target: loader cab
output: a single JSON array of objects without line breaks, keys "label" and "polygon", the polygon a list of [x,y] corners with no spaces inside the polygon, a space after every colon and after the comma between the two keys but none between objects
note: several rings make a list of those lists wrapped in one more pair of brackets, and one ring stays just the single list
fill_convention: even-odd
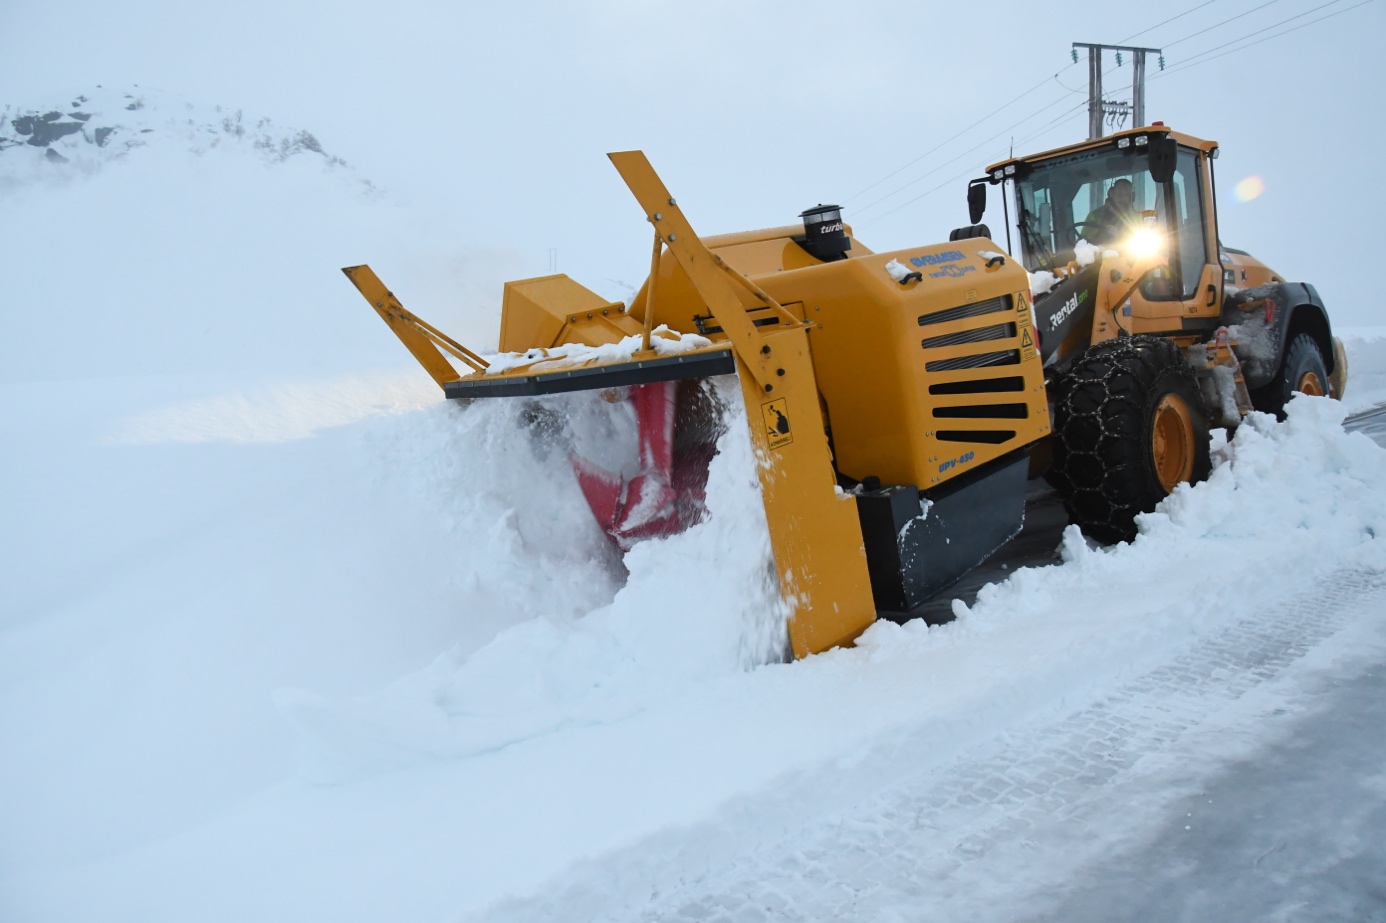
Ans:
[{"label": "loader cab", "polygon": [[[1107,253],[1158,255],[1162,264],[1146,273],[1130,301],[1131,333],[1168,333],[1201,326],[1204,320],[1216,320],[1221,310],[1223,272],[1219,263],[1211,161],[1216,154],[1216,144],[1173,132],[1158,124],[991,166],[986,182],[1002,186],[1013,214],[1021,260],[1030,273],[1051,272],[1061,277],[1099,264]],[[1129,211],[1113,222],[1114,206],[1111,200],[1130,201]]]}]

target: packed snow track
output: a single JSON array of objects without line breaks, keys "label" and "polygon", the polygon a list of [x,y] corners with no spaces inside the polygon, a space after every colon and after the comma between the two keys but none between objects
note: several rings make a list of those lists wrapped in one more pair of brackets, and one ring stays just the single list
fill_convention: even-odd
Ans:
[{"label": "packed snow track", "polygon": [[[1382,909],[1379,875],[1386,857],[1380,834],[1386,819],[1386,742],[1359,713],[1338,717],[1329,663],[1366,678],[1361,697],[1375,718],[1386,717],[1382,634],[1362,629],[1386,613],[1386,577],[1350,569],[1331,575],[1306,592],[1219,631],[1169,663],[1122,684],[1098,701],[1058,721],[1018,725],[954,761],[931,766],[935,742],[924,734],[896,739],[819,779],[732,810],[704,828],[663,837],[576,870],[554,895],[498,908],[485,919],[689,920],[1190,920],[1258,921],[1272,919],[1359,921],[1379,918]],[[1305,803],[1279,803],[1281,794],[1305,797],[1282,778],[1255,779],[1269,755],[1302,774],[1329,758],[1361,775],[1349,780],[1327,774],[1327,791],[1309,791]],[[1263,813],[1216,816],[1224,799]],[[802,816],[805,796],[835,806]],[[1261,741],[1244,729],[1253,722],[1266,722]],[[1161,869],[1148,858],[1159,849],[1171,854]],[[1350,653],[1360,643],[1373,651],[1365,660]],[[1100,884],[1085,894],[1083,880]]]}]

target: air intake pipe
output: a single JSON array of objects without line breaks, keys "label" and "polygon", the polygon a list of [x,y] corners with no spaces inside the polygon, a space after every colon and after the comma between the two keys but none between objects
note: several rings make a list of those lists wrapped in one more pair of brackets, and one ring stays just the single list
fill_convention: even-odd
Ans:
[{"label": "air intake pipe", "polygon": [[841,214],[840,205],[820,205],[800,213],[804,227],[804,238],[800,243],[807,252],[815,258],[825,262],[843,259],[850,246],[850,240],[847,236]]}]

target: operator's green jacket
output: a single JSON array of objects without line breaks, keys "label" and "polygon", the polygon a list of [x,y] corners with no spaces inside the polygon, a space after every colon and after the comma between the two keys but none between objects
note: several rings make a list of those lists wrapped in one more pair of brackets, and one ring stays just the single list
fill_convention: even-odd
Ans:
[{"label": "operator's green jacket", "polygon": [[1134,209],[1123,212],[1113,205],[1111,201],[1107,202],[1090,212],[1081,226],[1081,237],[1094,244],[1109,244],[1123,237],[1127,231],[1139,226],[1142,214]]}]

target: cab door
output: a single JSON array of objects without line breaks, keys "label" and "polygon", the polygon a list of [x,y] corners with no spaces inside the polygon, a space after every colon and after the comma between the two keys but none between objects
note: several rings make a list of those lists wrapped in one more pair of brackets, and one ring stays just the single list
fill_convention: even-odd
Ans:
[{"label": "cab door", "polygon": [[1220,316],[1223,291],[1223,274],[1217,251],[1217,237],[1211,178],[1205,153],[1179,144],[1175,153],[1173,170],[1168,181],[1160,185],[1155,210],[1156,221],[1165,239],[1166,265],[1147,274],[1132,294],[1125,310],[1129,332],[1136,334],[1166,334],[1182,332],[1187,326],[1202,327],[1202,319],[1214,319]]},{"label": "cab door", "polygon": [[1166,187],[1165,221],[1169,236],[1170,269],[1176,289],[1170,293],[1182,303],[1184,318],[1217,318],[1221,312],[1223,275],[1217,251],[1217,234],[1213,191],[1206,153],[1181,145],[1178,149],[1174,174]]}]

